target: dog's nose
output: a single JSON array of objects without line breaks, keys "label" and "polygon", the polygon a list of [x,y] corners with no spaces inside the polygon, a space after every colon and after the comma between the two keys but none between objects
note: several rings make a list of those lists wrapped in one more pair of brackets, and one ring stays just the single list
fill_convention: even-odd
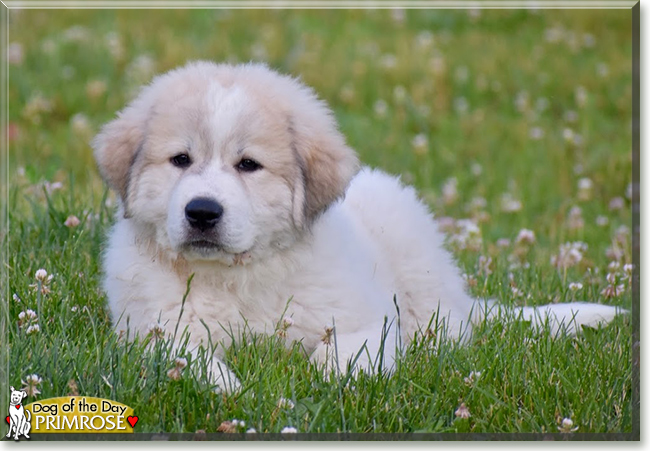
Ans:
[{"label": "dog's nose", "polygon": [[185,208],[185,215],[190,225],[194,228],[204,231],[213,228],[219,221],[223,213],[223,207],[217,202],[208,198],[196,198],[188,203]]}]

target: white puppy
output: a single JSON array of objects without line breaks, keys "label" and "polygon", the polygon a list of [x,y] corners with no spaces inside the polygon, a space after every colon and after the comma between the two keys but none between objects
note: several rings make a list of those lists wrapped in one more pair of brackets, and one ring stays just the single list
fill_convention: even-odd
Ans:
[{"label": "white puppy", "polygon": [[[273,333],[284,317],[293,319],[286,331],[288,340],[300,340],[313,359],[332,370],[357,357],[356,368],[371,369],[383,344],[384,366],[392,366],[397,343],[405,344],[418,328],[426,327],[435,313],[455,337],[481,317],[483,309],[465,293],[464,283],[428,211],[411,188],[402,186],[396,178],[375,170],[359,169],[356,155],[346,144],[328,108],[310,89],[292,79],[255,64],[236,66],[197,62],[158,77],[95,138],[93,145],[101,174],[122,200],[104,258],[104,285],[117,330],[129,327],[142,335],[157,321],[169,332],[188,329],[194,345],[223,342],[227,346],[245,324],[257,333]],[[549,315],[553,325],[575,317],[577,324],[591,324],[609,320],[617,313],[613,307],[588,304],[568,304],[521,310],[525,317],[534,321]],[[211,363],[218,389],[237,389],[238,381],[221,361],[221,347]],[[182,301],[191,275],[190,291],[183,306]]]}]

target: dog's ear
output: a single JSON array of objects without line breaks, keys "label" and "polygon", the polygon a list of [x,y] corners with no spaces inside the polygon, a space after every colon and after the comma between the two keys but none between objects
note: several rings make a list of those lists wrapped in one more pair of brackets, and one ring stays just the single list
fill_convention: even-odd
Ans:
[{"label": "dog's ear", "polygon": [[26,391],[22,390],[21,389],[22,395],[22,397],[23,399],[27,397],[27,395]]},{"label": "dog's ear", "polygon": [[10,389],[12,392],[15,391],[14,387],[12,386],[10,386]]},{"label": "dog's ear", "polygon": [[127,197],[129,184],[130,171],[144,140],[145,117],[143,112],[132,106],[120,113],[117,118],[103,126],[92,142],[95,158],[101,175],[108,185],[121,197],[126,217],[128,215]]},{"label": "dog's ear", "polygon": [[[319,105],[322,109],[321,114],[310,117],[293,117],[290,121],[290,131],[293,140],[292,148],[301,171],[303,186],[301,190],[297,191],[301,196],[303,205],[302,212],[303,218],[297,218],[299,223],[305,222],[310,223],[331,204],[343,196],[349,183],[360,167],[354,151],[346,145],[344,138],[338,130],[331,114],[324,106]],[[294,216],[299,212],[294,209]]]}]

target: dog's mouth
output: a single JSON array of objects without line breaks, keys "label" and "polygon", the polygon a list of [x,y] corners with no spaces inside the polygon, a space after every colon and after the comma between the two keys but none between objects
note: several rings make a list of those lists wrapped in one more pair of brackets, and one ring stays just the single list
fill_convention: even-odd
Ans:
[{"label": "dog's mouth", "polygon": [[187,247],[197,250],[214,250],[221,249],[221,246],[217,243],[212,241],[206,240],[195,240],[187,243]]},{"label": "dog's mouth", "polygon": [[220,244],[210,240],[200,239],[189,241],[183,246],[186,252],[189,252],[188,258],[192,260],[198,256],[200,259],[215,260],[219,260],[229,265],[243,265],[251,260],[250,250],[242,252],[234,252]]}]

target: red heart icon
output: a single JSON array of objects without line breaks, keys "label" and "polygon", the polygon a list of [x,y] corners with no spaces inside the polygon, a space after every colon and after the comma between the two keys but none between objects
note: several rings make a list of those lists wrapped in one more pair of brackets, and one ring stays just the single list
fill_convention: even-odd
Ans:
[{"label": "red heart icon", "polygon": [[7,416],[6,419],[7,423],[10,424],[10,416]]},{"label": "red heart icon", "polygon": [[133,429],[134,426],[135,428],[135,426],[138,421],[138,416],[129,416],[128,415],[127,420]]}]

